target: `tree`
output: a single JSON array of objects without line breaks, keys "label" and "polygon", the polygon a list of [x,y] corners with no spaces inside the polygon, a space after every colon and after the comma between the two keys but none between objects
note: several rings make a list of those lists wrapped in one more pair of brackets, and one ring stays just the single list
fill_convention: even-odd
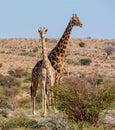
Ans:
[{"label": "tree", "polygon": [[105,60],[110,59],[110,55],[112,55],[115,51],[115,45],[111,44],[106,44],[102,50],[106,53],[106,57]]}]

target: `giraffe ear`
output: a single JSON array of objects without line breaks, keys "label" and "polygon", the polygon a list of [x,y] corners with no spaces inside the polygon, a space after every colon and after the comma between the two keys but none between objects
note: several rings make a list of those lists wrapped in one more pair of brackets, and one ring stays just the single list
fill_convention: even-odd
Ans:
[{"label": "giraffe ear", "polygon": [[74,17],[74,14],[71,15]]},{"label": "giraffe ear", "polygon": [[74,15],[77,16],[77,14]]},{"label": "giraffe ear", "polygon": [[40,29],[38,29],[38,32],[40,32]]},{"label": "giraffe ear", "polygon": [[48,30],[47,28],[45,32],[49,31]]},{"label": "giraffe ear", "polygon": [[41,29],[41,26],[38,30],[39,33]]}]

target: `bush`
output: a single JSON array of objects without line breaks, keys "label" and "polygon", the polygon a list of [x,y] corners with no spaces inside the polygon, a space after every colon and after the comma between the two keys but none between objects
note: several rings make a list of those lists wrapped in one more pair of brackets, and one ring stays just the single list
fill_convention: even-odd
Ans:
[{"label": "bush", "polygon": [[112,55],[115,51],[115,45],[109,43],[105,45],[102,50],[106,53],[106,56],[105,60],[108,59],[110,59],[110,55]]},{"label": "bush", "polygon": [[[100,86],[94,86],[90,85],[90,84],[87,79],[83,78],[82,79],[71,78],[71,79],[67,80],[69,79],[66,80],[66,85],[64,86],[58,87],[58,89],[56,89],[58,103],[58,107],[60,110],[64,110],[69,116],[71,118],[77,122],[80,121],[86,121],[93,124],[96,124],[98,120],[99,114],[99,113],[105,109],[107,109],[110,105],[110,104],[114,102],[115,96],[115,82],[111,83],[107,82],[104,84]],[[55,93],[55,90],[54,91]]]},{"label": "bush", "polygon": [[10,88],[15,86],[16,88],[17,86],[20,87],[21,86],[21,82],[19,80],[12,76],[7,76],[1,75],[0,78],[0,86],[2,86]]},{"label": "bush", "polygon": [[38,52],[38,47],[34,47],[33,50],[34,53]]},{"label": "bush", "polygon": [[82,59],[78,62],[80,62],[80,65],[90,65],[91,61],[92,63],[91,59],[87,58],[86,59]]},{"label": "bush", "polygon": [[22,76],[27,76],[28,74],[28,73],[25,69],[19,68],[17,68],[13,70],[9,70],[8,73],[9,74],[12,76],[19,78],[24,77]]},{"label": "bush", "polygon": [[24,82],[25,83],[30,83],[31,81],[31,74],[27,74],[29,75],[25,77]]},{"label": "bush", "polygon": [[5,76],[1,75],[0,78],[0,85],[2,86],[9,87],[9,88],[14,85],[15,78],[11,76]]},{"label": "bush", "polygon": [[15,88],[8,88],[4,90],[4,95],[9,98],[13,98],[16,97],[19,92],[19,90]]},{"label": "bush", "polygon": [[5,122],[4,121],[2,125],[1,123],[1,129],[4,130],[8,130],[12,128],[26,127],[26,128],[30,127],[36,123],[36,121],[32,119],[30,119],[26,117],[17,117],[10,119]]},{"label": "bush", "polygon": [[26,50],[22,50],[19,54],[19,55],[23,55],[24,56],[28,55],[28,51],[27,53]]},{"label": "bush", "polygon": [[31,104],[31,102],[30,98],[22,98],[24,99],[19,99],[18,102],[18,106],[22,108],[30,108]]},{"label": "bush", "polygon": [[3,66],[1,62],[0,64],[0,68]]},{"label": "bush", "polygon": [[[6,109],[14,110],[14,106],[13,103],[9,99],[8,97],[0,97],[0,110],[1,108],[4,109],[3,111],[5,112],[6,111]],[[6,115],[6,114],[4,113]],[[5,110],[5,111],[4,110]],[[0,111],[1,112],[1,111]],[[1,114],[1,113],[0,114]]]},{"label": "bush", "polygon": [[81,42],[79,44],[80,47],[85,47],[85,43]]}]

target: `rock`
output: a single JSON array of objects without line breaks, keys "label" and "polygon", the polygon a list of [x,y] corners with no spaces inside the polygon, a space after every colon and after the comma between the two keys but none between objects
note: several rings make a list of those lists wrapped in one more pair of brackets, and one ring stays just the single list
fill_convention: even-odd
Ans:
[{"label": "rock", "polygon": [[110,126],[115,127],[115,110],[104,110],[104,111],[100,113],[99,118],[99,122],[104,123],[102,124],[106,124]]}]

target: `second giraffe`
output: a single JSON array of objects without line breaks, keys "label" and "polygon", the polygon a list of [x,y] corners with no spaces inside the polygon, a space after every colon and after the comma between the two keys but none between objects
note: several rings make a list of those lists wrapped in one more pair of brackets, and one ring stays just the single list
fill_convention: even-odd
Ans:
[{"label": "second giraffe", "polygon": [[[36,88],[38,84],[39,82],[40,84],[40,86],[42,90],[42,115],[40,116],[45,116],[47,113],[47,108],[49,108],[49,104],[51,104],[51,101],[54,99],[51,99],[53,95],[52,93],[54,92],[51,91],[51,87],[54,86],[55,80],[55,73],[54,69],[51,64],[48,58],[46,50],[45,36],[47,31],[48,30],[44,28],[40,28],[38,31],[40,35],[41,39],[42,47],[42,59],[43,57],[42,63],[42,67],[38,68],[40,67],[35,66],[36,73],[40,74],[39,75],[39,79],[38,77],[36,81],[36,79],[33,75],[32,80],[33,86],[37,85],[36,86],[36,87],[32,88],[34,89]],[[34,97],[33,108],[33,114],[35,114],[35,94],[37,93],[32,93],[32,100]],[[35,90],[34,92],[36,92]],[[35,74],[35,71],[34,72]]]}]

